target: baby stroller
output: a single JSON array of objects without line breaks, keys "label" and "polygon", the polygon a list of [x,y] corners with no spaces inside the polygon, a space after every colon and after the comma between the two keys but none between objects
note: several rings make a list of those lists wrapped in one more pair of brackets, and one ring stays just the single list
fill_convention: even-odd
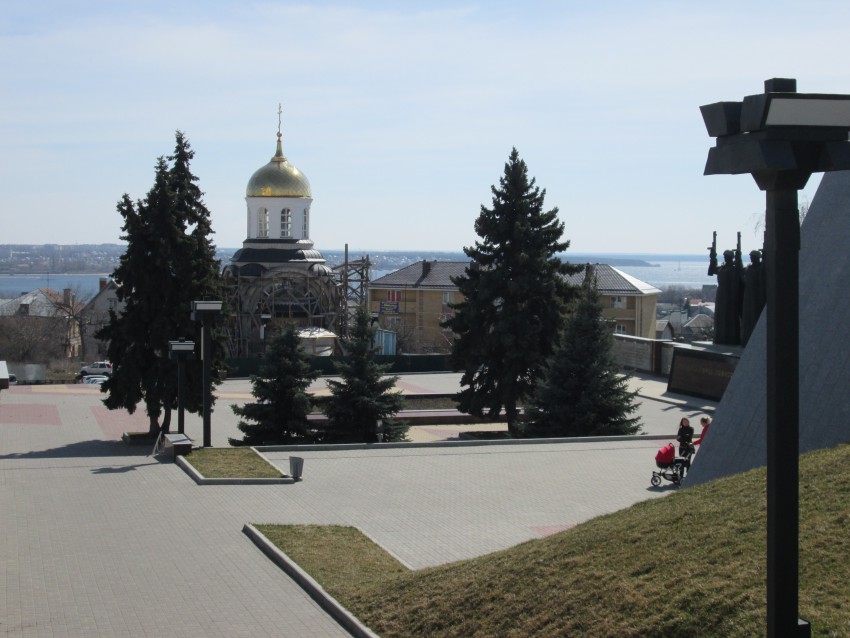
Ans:
[{"label": "baby stroller", "polygon": [[655,458],[656,464],[660,471],[652,471],[651,485],[655,487],[660,486],[662,479],[672,482],[676,487],[680,486],[681,482],[690,466],[691,458],[694,452],[694,446],[690,444],[685,444],[682,450],[683,456],[675,456],[675,449],[674,444],[670,443],[659,450]]}]

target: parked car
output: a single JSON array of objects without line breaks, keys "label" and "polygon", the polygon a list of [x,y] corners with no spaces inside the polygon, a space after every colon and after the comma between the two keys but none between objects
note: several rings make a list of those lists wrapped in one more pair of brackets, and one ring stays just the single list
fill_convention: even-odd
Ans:
[{"label": "parked car", "polygon": [[9,385],[17,385],[17,378],[15,374],[14,374],[9,373]]},{"label": "parked car", "polygon": [[98,375],[90,374],[83,377],[83,383],[88,384],[101,384],[106,381],[109,377],[105,375]]},{"label": "parked car", "polygon": [[80,373],[82,376],[91,375],[104,375],[108,376],[111,375],[112,369],[112,364],[107,361],[100,361],[89,364],[84,364],[81,366]]}]

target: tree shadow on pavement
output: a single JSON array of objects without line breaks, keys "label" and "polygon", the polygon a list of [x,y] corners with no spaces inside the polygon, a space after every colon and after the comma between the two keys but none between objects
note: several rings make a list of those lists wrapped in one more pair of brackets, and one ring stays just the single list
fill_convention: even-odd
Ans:
[{"label": "tree shadow on pavement", "polygon": [[59,447],[42,450],[4,454],[0,455],[0,460],[9,459],[73,458],[102,457],[143,457],[151,455],[153,446],[143,445],[130,446],[122,441],[89,440],[70,443]]}]

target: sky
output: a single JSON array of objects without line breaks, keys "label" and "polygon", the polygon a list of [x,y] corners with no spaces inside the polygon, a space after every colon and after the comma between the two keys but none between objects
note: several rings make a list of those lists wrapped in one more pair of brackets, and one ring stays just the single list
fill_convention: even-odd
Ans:
[{"label": "sky", "polygon": [[[328,2],[189,0],[111,1],[5,0],[0,23],[0,243],[45,244],[119,243],[122,231],[116,204],[124,193],[140,200],[152,186],[156,159],[173,151],[175,130],[184,131],[196,154],[192,166],[212,215],[213,241],[220,248],[238,248],[246,237],[245,189],[249,178],[274,155],[281,103],[284,154],[307,176],[312,186],[311,237],[317,249],[458,251],[476,241],[474,222],[515,147],[546,196],[546,209],[557,207],[573,252],[703,254],[717,230],[719,250],[733,247],[740,230],[745,254],[762,243],[764,196],[750,176],[703,176],[706,154],[714,142],[705,131],[698,106],[763,92],[766,78],[795,77],[800,93],[850,93],[847,41],[850,36],[850,4],[844,0],[718,2],[493,0]],[[802,204],[811,201],[820,179],[814,175],[799,197]]]}]

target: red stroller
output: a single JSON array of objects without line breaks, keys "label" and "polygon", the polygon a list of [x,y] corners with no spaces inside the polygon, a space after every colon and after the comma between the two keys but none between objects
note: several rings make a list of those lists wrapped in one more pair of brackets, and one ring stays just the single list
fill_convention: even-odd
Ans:
[{"label": "red stroller", "polygon": [[690,444],[683,450],[684,454],[681,456],[675,456],[675,449],[674,444],[670,443],[659,450],[655,457],[656,465],[660,470],[652,472],[651,482],[652,486],[656,487],[660,486],[662,479],[672,482],[676,487],[680,486],[681,482],[690,466],[691,458],[694,452],[694,447]]}]

